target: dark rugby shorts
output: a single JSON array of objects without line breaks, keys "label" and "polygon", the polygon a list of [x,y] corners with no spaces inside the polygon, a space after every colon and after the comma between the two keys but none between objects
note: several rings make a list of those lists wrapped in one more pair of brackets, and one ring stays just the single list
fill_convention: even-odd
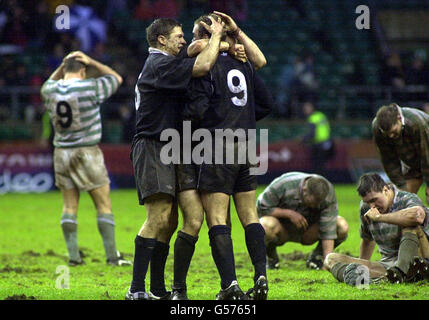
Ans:
[{"label": "dark rugby shorts", "polygon": [[213,193],[217,192],[224,193],[228,195],[256,190],[257,186],[257,180],[255,175],[250,175],[249,171],[250,167],[248,164],[206,164],[202,163],[200,167],[198,183],[198,190]]},{"label": "dark rugby shorts", "polygon": [[198,177],[199,166],[194,164],[178,164],[180,165],[176,165],[176,172],[177,188],[177,192],[179,192],[192,189],[197,189]]},{"label": "dark rugby shorts", "polygon": [[145,199],[150,196],[159,193],[168,194],[175,198],[176,192],[176,181],[175,166],[173,163],[169,164],[163,164],[160,158],[161,150],[164,144],[154,139],[146,138],[140,138],[133,146],[132,153],[131,153],[138,196],[140,205],[144,205]]},{"label": "dark rugby shorts", "polygon": [[403,168],[401,168],[401,171],[405,179],[405,180],[416,179],[422,179],[423,177],[422,173],[420,168],[410,168],[407,170],[406,170]]}]

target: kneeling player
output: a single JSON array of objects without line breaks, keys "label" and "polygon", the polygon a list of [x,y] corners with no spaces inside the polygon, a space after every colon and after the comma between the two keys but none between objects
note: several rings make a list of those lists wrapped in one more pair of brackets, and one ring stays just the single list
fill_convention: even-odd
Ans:
[{"label": "kneeling player", "polygon": [[290,172],[276,178],[259,196],[257,202],[258,215],[266,233],[268,268],[276,270],[279,266],[279,258],[275,248],[289,242],[296,242],[305,245],[311,245],[318,241],[318,245],[307,260],[307,267],[317,269],[323,268],[323,259],[348,237],[348,225],[346,220],[338,215],[338,206],[334,187],[330,182],[320,175],[297,172]]}]

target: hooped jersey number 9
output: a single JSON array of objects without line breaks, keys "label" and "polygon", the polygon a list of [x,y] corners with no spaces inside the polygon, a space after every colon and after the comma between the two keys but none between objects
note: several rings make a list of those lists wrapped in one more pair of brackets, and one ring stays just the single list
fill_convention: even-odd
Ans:
[{"label": "hooped jersey number 9", "polygon": [[55,114],[55,120],[54,125],[55,123],[56,130],[60,131],[69,130],[80,130],[79,111],[77,101],[68,99],[67,101],[61,100],[56,103],[54,112]]},{"label": "hooped jersey number 9", "polygon": [[73,117],[71,106],[65,101],[59,101],[57,104],[56,109],[56,113],[59,118],[58,117],[57,123],[64,129],[66,129],[70,127],[72,123]]},{"label": "hooped jersey number 9", "polygon": [[[239,97],[235,96],[231,98],[232,103],[237,106],[245,106],[247,102],[247,85],[246,80],[244,74],[240,71],[236,69],[233,69],[228,72],[227,77],[227,82],[229,90],[233,93],[238,95],[242,93],[244,97],[240,98]],[[235,85],[233,80],[234,78],[238,79],[238,84]]]}]

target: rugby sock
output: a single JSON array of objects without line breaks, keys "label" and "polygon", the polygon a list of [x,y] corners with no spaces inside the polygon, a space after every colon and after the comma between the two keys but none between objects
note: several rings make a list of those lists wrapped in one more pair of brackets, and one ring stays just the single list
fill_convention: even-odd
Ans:
[{"label": "rugby sock", "polygon": [[133,276],[130,289],[132,293],[140,291],[145,291],[145,279],[151,258],[153,250],[156,244],[156,239],[148,238],[144,238],[137,235],[135,239],[135,251],[133,267]]},{"label": "rugby sock", "polygon": [[277,261],[279,260],[279,256],[278,256],[276,248],[278,246],[276,242],[270,242],[266,243],[266,249],[268,258],[277,260]]},{"label": "rugby sock", "polygon": [[165,288],[165,268],[166,262],[169,252],[169,245],[160,241],[156,241],[156,244],[153,251],[150,263],[150,289],[151,293],[155,295],[160,297],[164,296],[167,292]]},{"label": "rugby sock", "polygon": [[218,270],[221,280],[221,288],[224,289],[230,286],[232,281],[236,280],[235,265],[233,250],[233,245],[231,237],[231,230],[228,226],[224,225],[217,225],[210,228],[209,232],[210,244],[213,258]]},{"label": "rugby sock", "polygon": [[248,252],[255,270],[254,280],[255,282],[261,276],[266,276],[266,256],[265,235],[265,231],[260,223],[253,223],[245,226],[245,239]]},{"label": "rugby sock", "polygon": [[411,232],[404,232],[400,242],[399,250],[398,255],[398,259],[396,263],[396,267],[397,267],[405,274],[407,274],[411,262],[414,257],[418,255],[419,241],[417,235]]},{"label": "rugby sock", "polygon": [[[347,235],[344,239],[338,239],[338,238],[334,240],[334,248],[335,248],[337,247],[347,239]],[[321,246],[321,243],[320,244]]]},{"label": "rugby sock", "polygon": [[105,251],[106,257],[108,261],[115,261],[118,259],[116,246],[115,241],[115,225],[114,218],[113,214],[104,214],[98,213],[97,218],[97,223],[98,229],[102,238]]},{"label": "rugby sock", "polygon": [[195,237],[181,231],[178,231],[177,236],[174,247],[174,280],[173,289],[186,289],[186,279],[190,264],[194,253],[195,247],[198,237]]},{"label": "rugby sock", "polygon": [[335,279],[336,279],[340,282],[344,282],[344,271],[349,264],[348,263],[338,262],[330,270]]},{"label": "rugby sock", "polygon": [[80,263],[81,259],[78,246],[77,233],[77,216],[74,214],[63,213],[61,219],[61,225],[68,252],[69,256],[69,259]]},{"label": "rugby sock", "polygon": [[312,251],[311,256],[311,257],[315,257],[319,255],[323,255],[323,253],[322,242],[319,240],[317,245],[315,249]]}]

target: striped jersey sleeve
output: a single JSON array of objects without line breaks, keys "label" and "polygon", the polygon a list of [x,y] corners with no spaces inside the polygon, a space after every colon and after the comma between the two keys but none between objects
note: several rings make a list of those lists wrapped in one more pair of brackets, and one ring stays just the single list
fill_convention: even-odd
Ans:
[{"label": "striped jersey sleeve", "polygon": [[329,185],[329,192],[324,202],[324,206],[320,212],[319,227],[319,238],[323,240],[332,240],[337,239],[337,225],[338,209],[338,205],[335,190],[333,186],[330,182],[326,180]]},{"label": "striped jersey sleeve", "polygon": [[275,208],[280,206],[281,199],[284,192],[284,184],[282,179],[277,178],[266,188],[262,194],[260,194],[257,200],[257,209],[259,217],[263,216],[270,215]]},{"label": "striped jersey sleeve", "polygon": [[360,223],[361,221],[360,230],[360,235],[362,239],[371,240],[371,241],[374,240],[374,239],[369,229],[369,227],[368,223],[365,219],[364,216],[366,212],[371,208],[361,200],[360,205],[359,211],[360,213]]},{"label": "striped jersey sleeve", "polygon": [[98,103],[101,103],[105,101],[112,95],[116,92],[119,86],[119,83],[116,77],[112,75],[104,75],[104,76],[97,78],[95,83],[96,85],[97,97]]}]

